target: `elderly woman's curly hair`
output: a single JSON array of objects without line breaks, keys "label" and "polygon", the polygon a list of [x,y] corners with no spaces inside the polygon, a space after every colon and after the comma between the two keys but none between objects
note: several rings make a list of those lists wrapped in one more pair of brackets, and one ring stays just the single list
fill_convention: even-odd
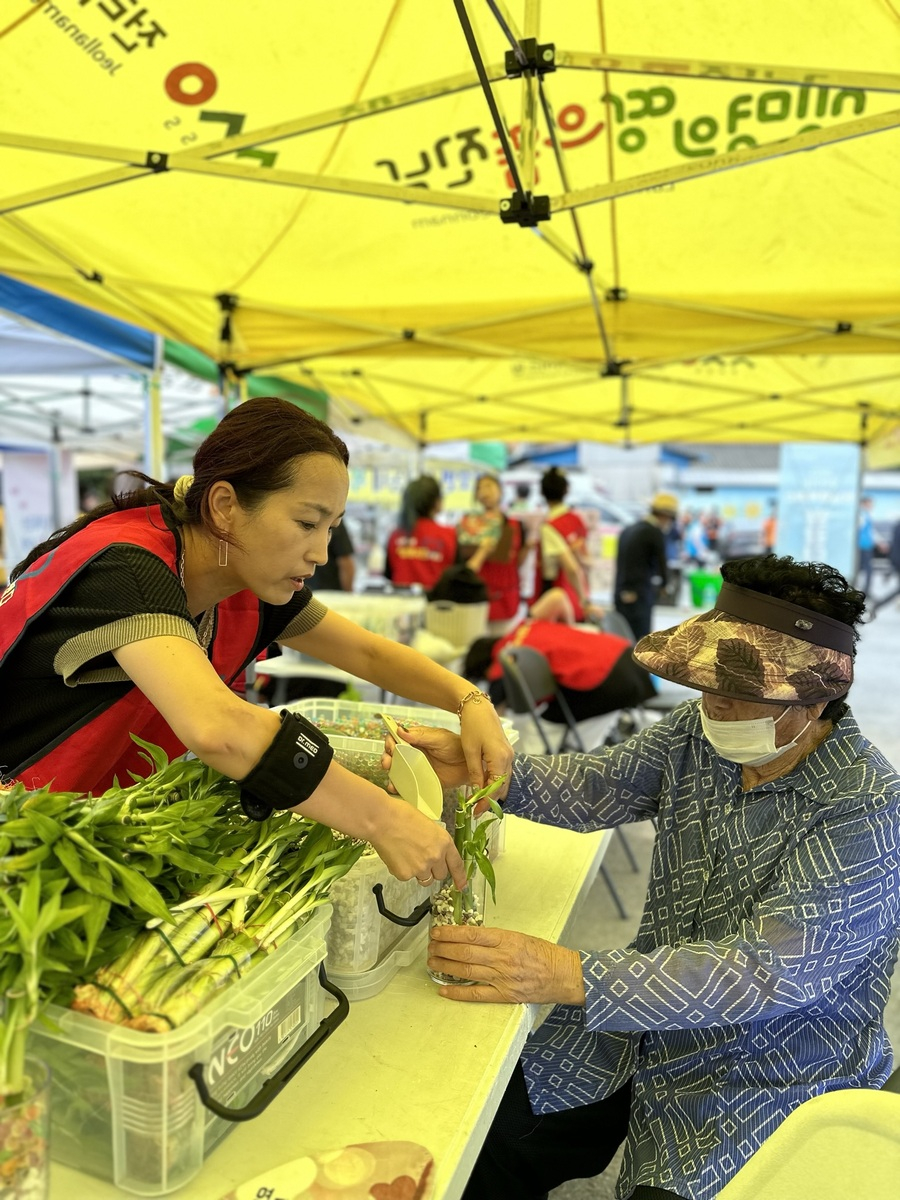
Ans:
[{"label": "elderly woman's curly hair", "polygon": [[[836,569],[825,563],[795,561],[792,557],[768,555],[724,562],[720,568],[723,579],[732,584],[763,593],[804,607],[844,623],[854,630],[854,641],[859,641],[857,627],[866,608],[865,594],[856,588]],[[847,695],[830,700],[820,716],[824,719],[836,720],[844,710]]]},{"label": "elderly woman's curly hair", "polygon": [[866,608],[864,593],[853,587],[841,573],[826,563],[795,561],[792,557],[772,555],[727,561],[721,565],[722,578],[732,584],[754,590],[805,607],[851,626],[858,641],[856,629]]}]

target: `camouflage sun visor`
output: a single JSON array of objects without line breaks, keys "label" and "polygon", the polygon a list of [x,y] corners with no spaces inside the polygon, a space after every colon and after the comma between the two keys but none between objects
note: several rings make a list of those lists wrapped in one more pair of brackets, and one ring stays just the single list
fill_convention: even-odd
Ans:
[{"label": "camouflage sun visor", "polygon": [[737,699],[800,704],[810,704],[842,696],[853,680],[853,661],[851,655],[733,617],[714,608],[667,630],[652,633],[638,642],[633,653],[637,662],[653,674],[688,687]]}]

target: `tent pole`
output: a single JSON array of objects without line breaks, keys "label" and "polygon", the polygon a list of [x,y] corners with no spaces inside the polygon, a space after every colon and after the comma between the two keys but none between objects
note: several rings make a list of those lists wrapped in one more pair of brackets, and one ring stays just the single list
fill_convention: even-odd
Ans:
[{"label": "tent pole", "polygon": [[164,453],[162,420],[161,369],[157,365],[149,375],[144,376],[145,392],[145,422],[144,469],[146,474],[157,480],[164,480]]}]

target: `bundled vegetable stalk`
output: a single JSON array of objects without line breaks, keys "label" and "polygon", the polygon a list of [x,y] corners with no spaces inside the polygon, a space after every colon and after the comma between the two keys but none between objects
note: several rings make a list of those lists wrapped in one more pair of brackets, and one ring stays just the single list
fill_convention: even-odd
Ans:
[{"label": "bundled vegetable stalk", "polygon": [[[26,1031],[47,1002],[67,1003],[76,984],[92,979],[96,995],[90,994],[107,1019],[129,1020],[146,1011],[150,991],[150,1013],[163,1012],[163,1028],[187,1019],[208,996],[262,957],[326,900],[328,885],[354,864],[362,849],[325,828],[282,811],[259,824],[248,822],[241,810],[238,785],[197,760],[168,762],[163,751],[137,738],[153,773],[123,788],[116,784],[100,797],[29,789],[19,782],[0,794],[0,1104],[23,1093]],[[156,928],[142,934],[149,917]]]},{"label": "bundled vegetable stalk", "polygon": [[348,871],[363,852],[364,843],[354,843],[326,827],[290,819],[290,814],[277,814],[259,826],[259,838],[227,880],[221,875],[190,899],[172,908],[177,920],[157,924],[140,935],[121,958],[100,969],[90,983],[76,987],[73,1007],[96,1017],[146,1031],[163,1032],[180,1025],[194,1015],[213,994],[259,962],[327,900],[330,885]]}]

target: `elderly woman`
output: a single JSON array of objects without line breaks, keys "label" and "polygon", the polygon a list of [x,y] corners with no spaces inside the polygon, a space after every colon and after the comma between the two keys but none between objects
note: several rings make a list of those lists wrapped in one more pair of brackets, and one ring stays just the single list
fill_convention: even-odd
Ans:
[{"label": "elderly woman", "polygon": [[[556,1006],[525,1048],[465,1193],[466,1200],[503,1196],[536,1200],[569,1178],[599,1174],[627,1138],[618,1196],[712,1199],[793,1108],[815,1095],[846,1087],[880,1088],[890,1074],[893,1055],[882,1023],[900,927],[900,783],[894,770],[862,735],[846,703],[864,597],[829,566],[771,557],[724,563],[724,584],[714,609],[639,641],[633,654],[649,671],[702,692],[628,742],[592,753],[516,760],[506,809],[524,817],[586,831],[656,817],[659,829],[641,927],[633,943],[624,949],[576,952],[514,931],[470,927],[433,930],[429,966],[473,981],[474,986],[441,988],[450,999],[469,1002],[551,1002]],[[462,754],[452,739],[412,730],[408,737],[427,750],[445,782],[464,779]]]}]

